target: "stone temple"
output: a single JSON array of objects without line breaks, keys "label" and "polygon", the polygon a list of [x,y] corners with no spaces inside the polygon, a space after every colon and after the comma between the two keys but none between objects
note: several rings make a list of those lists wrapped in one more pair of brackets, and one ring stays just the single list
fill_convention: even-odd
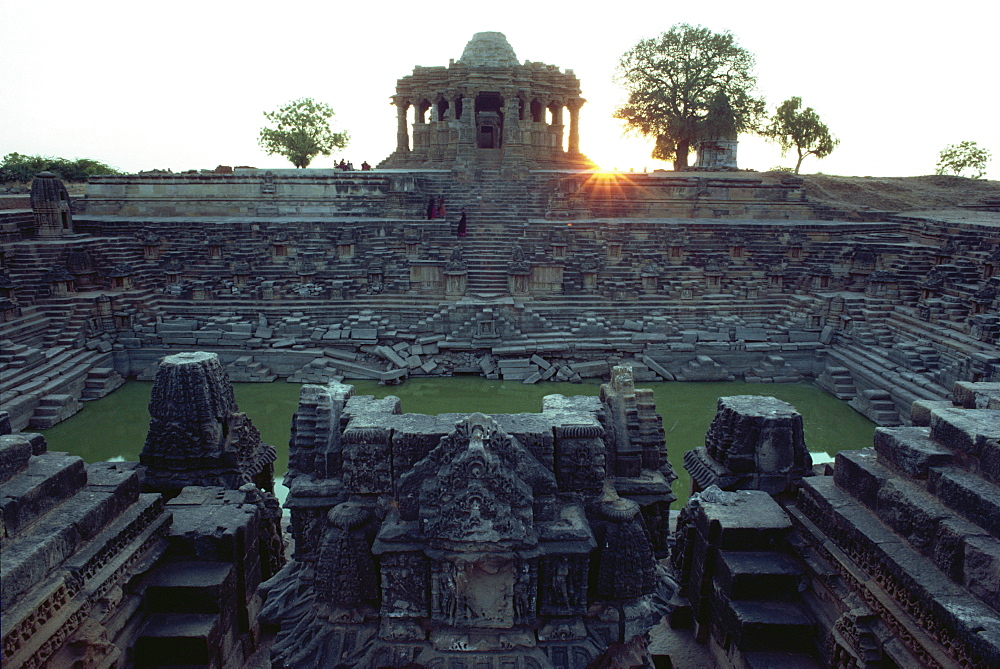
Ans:
[{"label": "stone temple", "polygon": [[[419,67],[396,83],[396,149],[375,171],[226,169],[95,177],[74,197],[54,174],[38,174],[29,196],[0,196],[0,428],[2,653],[5,666],[422,667],[476,669],[702,666],[739,667],[1000,667],[1000,189],[994,183],[928,176],[945,206],[909,208],[897,193],[876,208],[852,205],[851,195],[874,182],[735,170],[733,139],[719,138],[687,173],[601,174],[581,154],[581,87],[571,70],[523,61],[500,33],[479,33],[449,66]],[[683,457],[695,493],[683,508],[672,508],[674,469],[664,455],[675,408],[655,405],[643,382],[737,380],[759,383],[813,381],[880,425],[871,448],[842,452],[828,465],[811,461],[796,408],[773,398],[723,396],[704,443]],[[461,373],[526,383],[604,378],[600,397],[547,396],[539,414],[410,414],[396,400],[356,395],[347,378],[393,382]],[[120,386],[126,377],[153,380],[148,433],[139,462],[93,463],[50,450],[40,433]],[[303,385],[292,425],[284,518],[273,492],[273,466],[284,444],[268,445],[234,399],[231,382],[270,382],[279,377]],[[465,209],[468,234],[458,236],[458,215]]]},{"label": "stone temple", "polygon": [[[561,73],[558,67],[529,61],[519,64],[513,49],[501,33],[485,32],[476,34],[466,47],[460,59],[444,67],[417,67],[412,74],[399,80],[393,100],[398,115],[397,148],[379,167],[384,168],[445,167],[467,172],[476,166],[500,168],[503,175],[522,174],[528,169],[588,168],[593,165],[580,152],[579,112],[584,102],[577,79],[570,70]],[[563,109],[569,110],[568,143],[564,150]],[[411,142],[407,120],[410,107],[415,118]]]}]

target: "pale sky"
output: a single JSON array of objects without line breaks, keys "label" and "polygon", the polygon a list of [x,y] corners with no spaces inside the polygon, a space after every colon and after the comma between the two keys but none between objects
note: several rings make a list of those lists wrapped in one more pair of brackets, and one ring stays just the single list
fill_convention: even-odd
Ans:
[{"label": "pale sky", "polygon": [[[174,0],[168,1],[0,0],[0,156],[10,152],[96,159],[123,170],[213,168],[220,164],[275,168],[292,167],[283,157],[265,155],[256,144],[263,113],[302,96],[326,102],[336,110],[335,129],[348,129],[353,139],[344,153],[315,159],[311,167],[331,167],[339,158],[376,164],[395,149],[396,115],[389,101],[397,81],[417,66],[447,66],[450,58],[458,59],[475,31],[504,32],[520,61],[531,60],[574,70],[587,101],[581,113],[581,150],[605,169],[670,168],[648,157],[653,140],[624,138],[622,123],[610,117],[627,93],[611,80],[619,57],[640,39],[653,37],[681,21],[735,34],[739,45],[756,54],[758,86],[770,109],[796,94],[817,111],[841,143],[828,159],[807,158],[802,172],[866,176],[913,176],[933,173],[942,147],[970,139],[993,152],[986,177],[1000,180],[1000,4],[994,0],[953,0],[944,3],[846,0],[831,3],[756,0],[677,3],[665,0],[486,3],[378,0],[367,2]],[[761,138],[742,136],[739,151],[739,166],[760,170],[795,162]]]}]

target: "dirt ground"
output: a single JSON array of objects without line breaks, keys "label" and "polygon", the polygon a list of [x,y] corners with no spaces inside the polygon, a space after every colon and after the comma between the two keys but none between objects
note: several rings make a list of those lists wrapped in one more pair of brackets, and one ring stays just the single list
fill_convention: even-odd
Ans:
[{"label": "dirt ground", "polygon": [[896,212],[951,209],[959,205],[980,204],[987,200],[994,201],[1000,206],[1000,181],[996,181],[939,175],[912,177],[854,177],[819,175],[801,175],[804,180],[806,196],[811,201],[847,210],[871,210]]}]

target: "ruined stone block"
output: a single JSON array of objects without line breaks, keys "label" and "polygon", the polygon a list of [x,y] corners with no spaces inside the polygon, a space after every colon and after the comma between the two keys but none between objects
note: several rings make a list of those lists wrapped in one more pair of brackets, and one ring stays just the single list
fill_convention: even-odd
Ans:
[{"label": "ruined stone block", "polygon": [[863,503],[866,507],[875,509],[879,491],[889,477],[889,472],[877,464],[877,457],[873,449],[869,448],[859,451],[842,451],[837,454],[834,472],[834,482],[842,489],[850,491],[851,495]]},{"label": "ruined stone block", "polygon": [[978,536],[966,536],[963,541],[964,546],[963,583],[971,593],[978,597],[994,609],[1000,610],[1000,541],[996,537]]},{"label": "ruined stone block", "polygon": [[914,426],[925,427],[929,427],[931,423],[931,418],[932,414],[935,409],[946,408],[952,406],[952,402],[946,401],[918,400],[913,402],[910,411],[910,419]]},{"label": "ruined stone block", "polygon": [[958,381],[954,384],[953,391],[954,405],[968,409],[985,409],[989,407],[990,400],[1000,396],[1000,383]]},{"label": "ruined stone block", "polygon": [[960,450],[971,455],[978,455],[984,441],[1000,439],[1000,413],[987,409],[971,409],[943,408],[932,411],[931,428],[931,438],[953,449]]},{"label": "ruined stone block", "polygon": [[991,485],[984,485],[981,478],[965,471],[954,467],[932,468],[929,477],[929,490],[946,505],[995,536],[1000,536],[1000,490]]},{"label": "ruined stone block", "polygon": [[930,437],[930,429],[920,427],[898,427],[896,428],[877,428],[874,437],[874,447],[878,457],[878,461],[914,478],[926,479],[929,468],[948,465],[953,459],[952,452],[937,445]]},{"label": "ruined stone block", "polygon": [[938,522],[949,515],[944,508],[929,495],[904,482],[890,479],[878,490],[877,503],[875,510],[879,518],[923,554],[930,555],[933,551]]}]

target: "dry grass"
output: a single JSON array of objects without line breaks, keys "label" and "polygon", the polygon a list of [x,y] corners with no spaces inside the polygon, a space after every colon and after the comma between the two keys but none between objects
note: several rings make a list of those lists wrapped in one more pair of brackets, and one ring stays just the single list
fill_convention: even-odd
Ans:
[{"label": "dry grass", "polygon": [[950,209],[958,205],[979,203],[985,200],[1000,200],[1000,182],[951,176],[937,175],[914,177],[850,177],[819,175],[803,175],[806,195],[810,201],[830,205],[840,209],[857,210],[904,211]]}]

